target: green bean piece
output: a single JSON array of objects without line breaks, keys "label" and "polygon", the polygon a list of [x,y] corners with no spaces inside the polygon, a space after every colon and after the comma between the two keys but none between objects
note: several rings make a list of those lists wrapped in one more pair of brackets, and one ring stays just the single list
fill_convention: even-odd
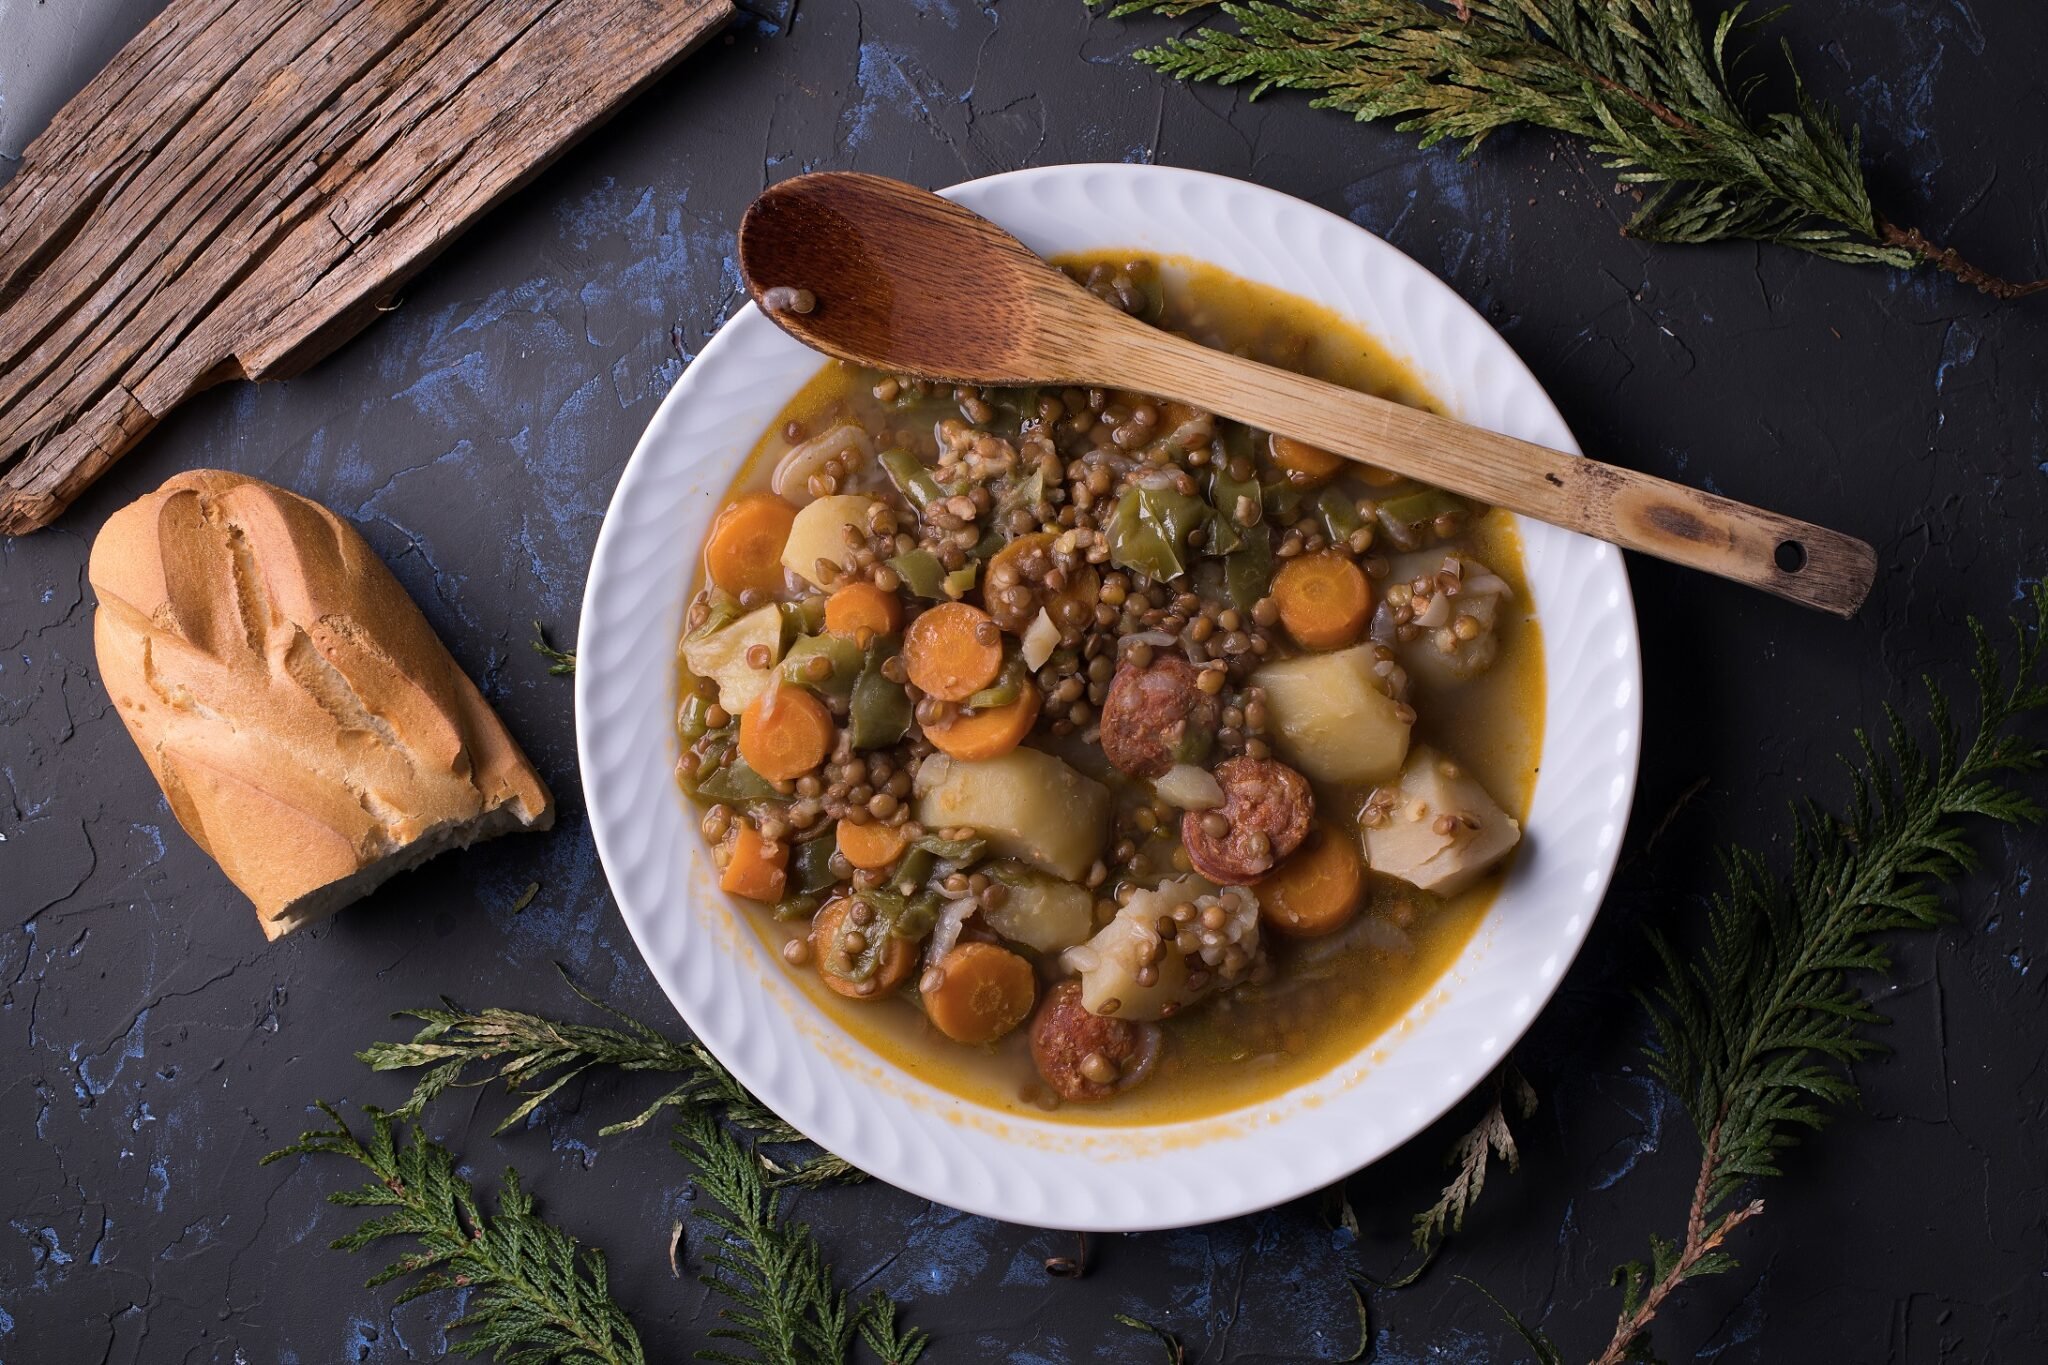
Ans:
[{"label": "green bean piece", "polygon": [[877,457],[899,492],[920,515],[930,506],[947,496],[933,474],[911,451],[895,448],[883,452]]},{"label": "green bean piece", "polygon": [[931,600],[939,600],[945,596],[945,570],[935,554],[927,549],[915,549],[889,559],[887,563],[898,575],[903,585],[916,597]]},{"label": "green bean piece", "polygon": [[[826,633],[804,636],[796,640],[785,655],[781,667],[784,680],[789,684],[802,686],[820,694],[844,699],[850,696],[864,667],[864,656],[855,641],[844,636]],[[824,658],[831,668],[823,679],[811,676],[811,660]]]},{"label": "green bean piece", "polygon": [[702,737],[708,729],[706,717],[711,702],[693,687],[680,706],[678,724],[679,732],[685,741],[692,742]]},{"label": "green bean piece", "polygon": [[850,697],[848,726],[854,748],[865,750],[886,747],[900,741],[908,731],[912,720],[912,709],[907,692],[901,685],[889,681],[882,671],[883,662],[897,652],[900,643],[897,636],[880,637],[871,643]]}]

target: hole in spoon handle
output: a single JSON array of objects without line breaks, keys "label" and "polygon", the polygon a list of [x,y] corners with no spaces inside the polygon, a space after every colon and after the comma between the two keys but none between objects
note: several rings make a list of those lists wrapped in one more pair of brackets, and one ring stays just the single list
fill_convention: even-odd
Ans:
[{"label": "hole in spoon handle", "polygon": [[1850,536],[1701,491],[1603,465],[1591,483],[1609,485],[1609,510],[1616,544],[1751,585],[1786,599],[1846,618],[1854,615],[1868,594],[1875,576],[1876,556],[1871,546]]}]

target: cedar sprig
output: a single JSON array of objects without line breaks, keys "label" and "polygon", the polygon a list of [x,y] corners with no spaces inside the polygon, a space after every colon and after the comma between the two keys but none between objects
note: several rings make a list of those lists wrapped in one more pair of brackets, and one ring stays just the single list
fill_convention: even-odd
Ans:
[{"label": "cedar sprig", "polygon": [[390,1210],[332,1242],[334,1249],[353,1252],[392,1237],[413,1238],[418,1246],[367,1280],[369,1289],[417,1275],[397,1296],[397,1304],[448,1289],[464,1292],[466,1312],[449,1324],[452,1352],[472,1358],[487,1353],[504,1365],[645,1365],[636,1331],[609,1291],[604,1257],[538,1217],[516,1171],[507,1169],[494,1213],[486,1213],[471,1185],[457,1174],[454,1155],[415,1129],[402,1141],[396,1131],[396,1116],[370,1108],[368,1141],[358,1137],[332,1105],[319,1102],[334,1127],[305,1132],[297,1142],[265,1157],[264,1164],[294,1155],[343,1156],[363,1166],[373,1178],[361,1187],[333,1192],[328,1200],[337,1205]]},{"label": "cedar sprig", "polygon": [[[444,1000],[445,1008],[402,1011],[399,1016],[422,1020],[424,1025],[408,1042],[377,1042],[357,1056],[377,1072],[426,1067],[397,1116],[414,1119],[447,1087],[483,1085],[499,1079],[520,1101],[493,1132],[502,1133],[516,1126],[569,1082],[594,1067],[676,1074],[682,1079],[636,1115],[600,1129],[602,1137],[642,1127],[667,1109],[716,1113],[748,1132],[756,1143],[775,1148],[808,1143],[804,1136],[749,1093],[714,1056],[693,1040],[674,1040],[583,991],[562,974],[578,998],[620,1020],[620,1027],[577,1024],[498,1007],[472,1012]],[[833,1154],[821,1153],[794,1162],[763,1155],[762,1162],[780,1182],[809,1185],[862,1178],[858,1171]]]},{"label": "cedar sprig", "polygon": [[577,667],[577,652],[560,650],[552,644],[543,625],[536,618],[533,622],[534,637],[529,643],[531,648],[549,662],[548,673],[553,676],[573,676]]},{"label": "cedar sprig", "polygon": [[686,1113],[678,1125],[677,1149],[695,1163],[701,1188],[721,1207],[704,1209],[699,1216],[722,1234],[707,1257],[703,1282],[729,1301],[719,1312],[724,1324],[711,1335],[735,1347],[699,1351],[699,1358],[727,1365],[837,1365],[848,1358],[857,1335],[886,1365],[911,1365],[925,1349],[925,1333],[898,1326],[896,1305],[879,1291],[856,1307],[837,1285],[810,1228],[780,1216],[781,1191],[765,1177],[758,1158],[712,1116],[697,1109]]},{"label": "cedar sprig", "polygon": [[1213,5],[1206,0],[1124,0],[1111,16],[1148,11],[1176,18],[1216,8],[1231,24],[1205,27],[1137,53],[1138,58],[1177,78],[1248,84],[1253,99],[1273,89],[1318,91],[1313,106],[1347,111],[1360,121],[1395,118],[1397,130],[1420,132],[1423,148],[1447,138],[1463,141],[1468,154],[1499,128],[1522,123],[1585,139],[1622,181],[1647,195],[1623,231],[1646,240],[1687,243],[1752,238],[1842,261],[1904,267],[1930,263],[1988,294],[2010,300],[2048,288],[2048,279],[2019,284],[1997,277],[1875,211],[1860,165],[1860,131],[1808,95],[1793,68],[1788,109],[1754,113],[1760,77],[1742,74],[1742,37],[1779,11],[1747,17],[1745,4],[1728,8],[1706,29],[1689,0],[1461,0],[1453,6],[1416,0],[1259,0]]},{"label": "cedar sprig", "polygon": [[1482,1195],[1491,1159],[1499,1158],[1511,1174],[1519,1169],[1519,1152],[1509,1121],[1510,1109],[1518,1119],[1527,1120],[1537,1107],[1537,1094],[1511,1063],[1504,1063],[1493,1075],[1489,1104],[1474,1125],[1457,1139],[1446,1158],[1456,1171],[1434,1205],[1414,1216],[1411,1232],[1412,1247],[1423,1254],[1423,1263],[1392,1288],[1415,1282],[1447,1236],[1462,1231],[1466,1215]]},{"label": "cedar sprig", "polygon": [[1652,1236],[1649,1260],[1625,1264],[1615,1274],[1624,1302],[1600,1365],[1649,1358],[1649,1325],[1672,1293],[1690,1279],[1735,1268],[1726,1246],[1732,1232],[1764,1211],[1754,1182],[1781,1174],[1780,1155],[1859,1096],[1845,1067],[1879,1049],[1867,1031],[1884,1021],[1858,977],[1888,977],[1893,964],[1882,937],[1900,931],[1933,929],[1949,920],[1940,892],[1978,867],[1967,830],[1974,819],[2013,826],[2041,824],[2043,808],[2014,783],[2048,763],[2048,746],[2016,733],[2017,724],[2048,708],[2041,653],[2048,634],[2048,585],[2030,589],[2031,620],[2013,623],[2012,665],[2007,667],[1987,630],[1972,620],[1976,720],[1965,740],[1942,689],[1928,678],[1924,713],[1918,726],[1890,707],[1883,741],[1857,732],[1847,813],[1838,818],[1812,802],[1793,809],[1790,867],[1782,874],[1757,852],[1736,849],[1723,856],[1724,889],[1712,900],[1704,943],[1689,951],[1653,930],[1660,977],[1643,998],[1653,1024],[1647,1054],[1652,1074],[1681,1099],[1702,1143],[1701,1163],[1680,1237]]}]

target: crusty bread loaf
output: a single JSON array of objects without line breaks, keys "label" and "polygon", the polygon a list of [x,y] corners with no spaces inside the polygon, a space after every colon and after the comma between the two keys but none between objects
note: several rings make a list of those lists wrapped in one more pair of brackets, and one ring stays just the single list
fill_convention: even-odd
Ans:
[{"label": "crusty bread loaf", "polygon": [[272,939],[316,921],[435,853],[521,828],[547,828],[554,817],[549,791],[470,680],[461,672],[411,599],[353,528],[316,503],[234,472],[183,472],[110,518],[91,549],[89,576],[98,600],[95,646],[104,685],[183,827],[255,903],[264,932]]}]

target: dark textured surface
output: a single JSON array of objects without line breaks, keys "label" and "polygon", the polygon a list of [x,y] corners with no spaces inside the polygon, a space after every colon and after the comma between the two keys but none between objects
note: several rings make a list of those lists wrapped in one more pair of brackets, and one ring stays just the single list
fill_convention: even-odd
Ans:
[{"label": "dark textured surface", "polygon": [[[1840,794],[1831,754],[1925,667],[1955,655],[1962,613],[2001,614],[2048,557],[2048,303],[2000,308],[1933,277],[1857,270],[1768,249],[1646,249],[1613,231],[1627,204],[1582,151],[1541,137],[1500,136],[1473,162],[1283,100],[1166,86],[1126,59],[1144,28],[1088,20],[1077,2],[876,4],[805,4],[791,32],[715,43],[453,249],[386,320],[299,382],[216,392],[173,420],[48,533],[0,544],[0,1029],[10,1061],[0,1093],[0,1361],[392,1361],[436,1358],[449,1305],[360,1289],[369,1267],[323,1248],[351,1217],[320,1202],[348,1176],[335,1165],[255,1164],[305,1125],[308,1099],[395,1103],[402,1083],[363,1071],[350,1052],[401,1030],[386,1014],[441,996],[573,1013],[551,960],[646,1019],[672,1021],[607,898],[577,791],[568,687],[524,646],[534,616],[568,637],[605,501],[653,406],[738,296],[728,253],[739,212],[766,180],[817,167],[860,168],[932,184],[1057,160],[1148,158],[1248,177],[1350,215],[1454,283],[1527,358],[1591,452],[1863,534],[1886,566],[1863,617],[1846,625],[1658,564],[1632,563],[1646,647],[1647,744],[1627,859],[1588,948],[1519,1055],[1543,1097],[1517,1177],[1497,1176],[1471,1226],[1421,1287],[1375,1299],[1381,1361],[1506,1359],[1514,1346],[1467,1274],[1587,1356],[1612,1324],[1611,1266],[1678,1227],[1697,1153],[1685,1116],[1641,1074],[1629,987],[1644,967],[1640,927],[1693,913],[1718,839],[1768,837],[1787,797]],[[318,930],[266,949],[245,905],[176,827],[95,680],[84,558],[104,516],[180,467],[240,468],[322,499],[363,528],[506,717],[564,801],[560,828],[438,861]],[[1668,1356],[1722,1361],[2032,1359],[2048,1326],[2048,1123],[2043,1123],[2048,926],[2027,893],[2040,839],[1986,847],[1994,868],[1957,899],[1958,924],[1904,946],[1885,1040],[1897,1051],[1858,1068],[1865,1108],[1793,1156],[1762,1220],[1736,1237],[1742,1270],[1689,1291],[1659,1326]],[[967,1217],[876,1187],[802,1199],[847,1280],[905,1296],[944,1360],[1145,1359],[1153,1347],[1110,1320],[1120,1310],[1171,1326],[1201,1361],[1343,1358],[1358,1332],[1333,1236],[1313,1202],[1183,1233],[1100,1240],[1086,1281],[1049,1281],[1039,1264],[1063,1239]],[[2020,0],[1871,5],[1822,0],[1783,22],[1813,84],[1865,124],[1876,191],[1891,214],[2016,275],[2048,272],[2048,11]],[[607,1080],[572,1089],[530,1129],[492,1140],[500,1099],[447,1102],[432,1123],[485,1176],[516,1161],[553,1217],[610,1251],[617,1290],[661,1361],[704,1343],[715,1304],[665,1262],[670,1221],[690,1205],[686,1168],[654,1131],[600,1140],[595,1131],[652,1091]],[[148,10],[113,0],[0,0],[1,155]],[[1372,1267],[1391,1266],[1461,1115],[1352,1184]]]}]

